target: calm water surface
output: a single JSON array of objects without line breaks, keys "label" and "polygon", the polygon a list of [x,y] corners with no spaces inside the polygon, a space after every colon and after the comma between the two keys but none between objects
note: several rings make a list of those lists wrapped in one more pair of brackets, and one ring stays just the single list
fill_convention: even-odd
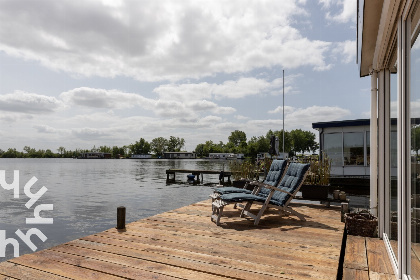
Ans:
[{"label": "calm water surface", "polygon": [[[119,160],[111,159],[107,160],[71,159],[0,159],[0,170],[6,170],[6,183],[13,183],[13,170],[19,170],[20,174],[19,179],[20,193],[19,198],[13,198],[13,190],[6,190],[0,187],[0,230],[6,230],[6,238],[14,238],[20,241],[20,256],[33,251],[15,235],[15,231],[19,229],[24,233],[31,228],[39,228],[48,238],[44,243],[34,234],[30,240],[40,249],[44,249],[116,226],[116,207],[125,205],[127,213],[127,223],[207,199],[212,187],[218,182],[218,175],[204,175],[204,184],[198,185],[191,185],[186,182],[186,174],[178,174],[176,184],[166,185],[166,170],[171,168],[211,170],[219,171],[223,169],[228,170],[227,161],[187,160]],[[53,224],[43,225],[26,225],[26,218],[34,217],[33,208],[41,204],[53,204],[54,209],[50,211],[41,211],[41,218],[53,218]],[[31,188],[31,193],[36,193],[43,185],[49,190],[28,210],[24,204],[29,200],[24,191],[24,186],[34,175],[38,180]],[[8,244],[5,258],[0,258],[1,262],[13,257],[12,246]]]}]

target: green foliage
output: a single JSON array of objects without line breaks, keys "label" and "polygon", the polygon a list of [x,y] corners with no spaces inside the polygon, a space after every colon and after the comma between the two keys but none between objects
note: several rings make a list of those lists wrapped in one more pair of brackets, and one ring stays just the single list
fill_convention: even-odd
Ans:
[{"label": "green foliage", "polygon": [[256,158],[258,153],[267,151],[269,150],[270,142],[267,137],[261,136],[257,137],[253,136],[249,141],[247,147],[247,153],[244,153],[248,156],[253,157],[251,158]]},{"label": "green foliage", "polygon": [[[149,153],[151,149],[151,144],[146,141],[145,139],[141,138],[139,139],[141,140],[134,142],[136,143],[132,144],[129,146],[131,155],[132,154],[149,154]],[[125,154],[124,148],[123,150],[123,154]]]},{"label": "green foliage", "polygon": [[315,142],[315,134],[309,131],[304,131],[300,129],[295,129],[290,132],[290,138],[292,145],[291,150],[295,152],[295,153],[300,152],[302,153],[311,151],[314,152],[319,148],[319,144]]},{"label": "green foliage", "polygon": [[310,163],[310,170],[305,180],[305,184],[316,185],[329,185],[330,179],[331,161],[325,153],[323,153],[321,159],[317,156],[316,157],[312,156],[302,159],[301,162]]},{"label": "green foliage", "polygon": [[[277,131],[272,132],[274,131],[269,130],[266,135],[266,138],[268,142],[268,146],[267,150],[264,150],[264,152],[268,152],[268,148],[269,150],[271,136],[275,136],[278,137],[279,141],[279,152],[282,152],[283,150],[283,130]],[[284,135],[285,143],[285,152],[288,152],[292,150],[292,145],[291,132],[285,131]]]},{"label": "green foliage", "polygon": [[230,161],[229,164],[229,168],[232,173],[234,180],[238,180],[242,179],[253,180],[257,177],[258,173],[257,167],[256,164],[250,161],[238,161],[234,160],[236,161]]},{"label": "green foliage", "polygon": [[168,145],[168,140],[162,137],[157,137],[159,138],[154,138],[151,142],[150,147],[151,145],[151,150],[153,151],[156,156],[162,156],[165,151],[166,153]]},{"label": "green foliage", "polygon": [[[268,152],[270,147],[270,140],[273,135],[279,138],[279,152],[282,152],[283,148],[283,130],[275,131],[269,130],[265,136],[254,136],[246,143],[246,133],[235,129],[228,138],[229,140],[224,146],[222,141],[218,144],[216,144],[211,141],[206,141],[206,143],[197,145],[195,150],[198,157],[205,157],[209,156],[209,153],[243,153],[247,157],[256,158],[258,153]],[[285,131],[284,135],[285,145],[285,152],[293,155],[299,152],[301,153],[313,151],[314,152],[319,148],[319,144],[315,140],[315,134],[309,131],[304,131],[300,129],[297,129],[290,132]]]},{"label": "green foliage", "polygon": [[180,152],[183,147],[185,144],[185,140],[182,138],[171,136],[170,137],[168,141],[167,139],[167,151],[170,152]]},{"label": "green foliage", "polygon": [[247,138],[245,132],[237,130],[234,131],[230,133],[232,134],[228,137],[228,143],[231,143],[234,147],[241,148],[246,147],[247,143],[246,144]]},{"label": "green foliage", "polygon": [[125,151],[124,147],[113,146],[112,151],[112,156],[113,158],[117,158],[125,156]]},{"label": "green foliage", "polygon": [[108,146],[101,146],[98,148],[99,152],[106,153],[112,153],[112,148]]}]

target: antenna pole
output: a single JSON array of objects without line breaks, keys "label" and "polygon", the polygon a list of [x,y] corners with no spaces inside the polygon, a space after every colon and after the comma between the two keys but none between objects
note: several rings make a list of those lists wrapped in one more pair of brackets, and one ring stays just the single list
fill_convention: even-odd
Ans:
[{"label": "antenna pole", "polygon": [[284,125],[284,68],[283,71],[283,156],[284,158],[285,146],[285,133],[284,128],[285,130]]}]

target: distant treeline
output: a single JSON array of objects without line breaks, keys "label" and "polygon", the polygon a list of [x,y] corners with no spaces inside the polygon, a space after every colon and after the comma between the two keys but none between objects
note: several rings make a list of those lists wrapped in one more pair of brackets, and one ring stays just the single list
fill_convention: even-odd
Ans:
[{"label": "distant treeline", "polygon": [[[34,149],[29,146],[25,146],[22,151],[18,151],[14,148],[10,148],[5,151],[0,148],[0,157],[5,158],[66,158],[79,157],[82,153],[91,152],[97,152],[110,153],[113,158],[129,157],[133,154],[148,154],[152,153],[155,157],[160,157],[166,152],[181,152],[185,144],[185,140],[182,138],[171,136],[167,139],[163,137],[154,138],[150,143],[142,138],[134,143],[120,147],[116,146],[104,146],[94,147],[90,149],[79,149],[71,150],[61,146],[57,150],[53,151],[49,149]],[[247,157],[256,158],[257,154],[261,152],[268,152],[270,148],[270,140],[273,135],[278,137],[279,141],[279,150],[282,151],[283,143],[283,130],[275,131],[269,130],[265,136],[253,137],[248,141],[245,132],[236,130],[229,135],[226,145],[221,141],[217,144],[210,141],[197,145],[195,151],[198,157],[207,157],[211,153],[239,153],[243,154]],[[289,131],[285,131],[285,152],[291,155],[307,152],[314,152],[319,148],[319,144],[315,140],[315,134],[309,131],[305,131],[300,129]]]},{"label": "distant treeline", "polygon": [[185,140],[182,138],[172,136],[168,139],[161,137],[156,138],[149,142],[142,138],[134,143],[120,147],[116,146],[104,146],[94,147],[90,149],[79,149],[71,150],[61,146],[56,151],[39,149],[37,150],[29,146],[25,146],[22,151],[18,151],[14,148],[10,148],[6,151],[0,149],[0,157],[5,158],[68,158],[79,157],[82,153],[91,152],[97,152],[110,153],[113,158],[129,157],[133,154],[148,154],[152,152],[156,157],[162,156],[164,152],[179,152],[185,144]]},{"label": "distant treeline", "polygon": [[[198,157],[205,157],[209,155],[209,153],[239,153],[243,154],[247,157],[256,158],[257,154],[263,152],[269,152],[270,146],[270,141],[272,136],[278,137],[279,141],[279,152],[282,152],[283,146],[283,130],[275,131],[269,130],[265,136],[258,136],[260,137],[253,136],[248,142],[245,131],[234,130],[228,138],[228,142],[225,144],[221,141],[217,144],[207,140],[204,144],[197,144],[195,151]],[[291,156],[301,153],[310,152],[314,152],[319,149],[319,145],[315,140],[315,134],[309,131],[305,131],[300,129],[296,129],[289,132],[285,130],[284,137],[284,151]]]}]

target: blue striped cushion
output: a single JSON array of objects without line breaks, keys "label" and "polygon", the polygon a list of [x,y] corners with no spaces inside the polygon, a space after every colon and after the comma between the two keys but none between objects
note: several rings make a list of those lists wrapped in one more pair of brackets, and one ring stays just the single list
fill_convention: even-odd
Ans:
[{"label": "blue striped cushion", "polygon": [[[290,164],[283,178],[278,187],[279,188],[293,194],[296,190],[301,184],[304,178],[305,173],[309,170],[310,164],[290,163]],[[279,191],[275,191],[271,199],[270,203],[281,206],[283,206],[290,197],[290,195]]]},{"label": "blue striped cushion", "polygon": [[[285,160],[273,160],[268,173],[263,183],[268,184],[273,186],[277,186],[283,174],[285,169],[287,166],[287,161]],[[214,192],[221,194],[234,193],[249,193],[249,195],[252,191],[245,189],[241,188],[229,187],[222,187],[214,189]],[[269,193],[266,189],[262,189],[258,195],[264,196],[267,197]]]},{"label": "blue striped cushion", "polygon": [[252,191],[243,188],[231,187],[222,187],[214,189],[214,192],[221,194],[236,193],[249,193],[249,195]]},{"label": "blue striped cushion", "polygon": [[222,200],[233,202],[249,201],[249,200],[265,202],[265,198],[251,194],[241,193],[230,193],[228,194],[223,194],[221,197]]}]

